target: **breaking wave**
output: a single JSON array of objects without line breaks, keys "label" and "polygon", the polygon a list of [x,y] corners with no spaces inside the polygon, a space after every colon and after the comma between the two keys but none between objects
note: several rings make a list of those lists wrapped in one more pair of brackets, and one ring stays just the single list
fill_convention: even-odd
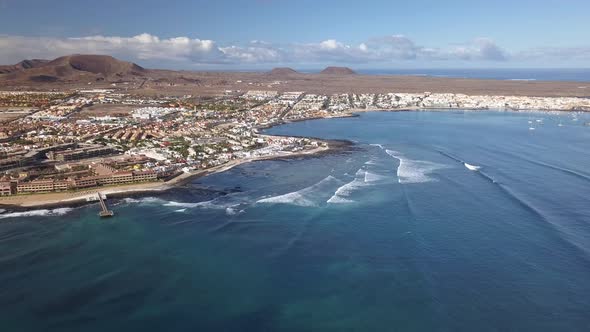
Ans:
[{"label": "breaking wave", "polygon": [[467,163],[463,163],[466,168],[472,171],[477,171],[481,169],[481,166],[469,164]]},{"label": "breaking wave", "polygon": [[316,204],[310,200],[304,197],[301,193],[297,192],[293,192],[287,194],[271,197],[263,199],[257,201],[257,203],[283,204],[289,204],[301,206],[305,206],[309,207],[311,206],[315,206]]},{"label": "breaking wave", "polygon": [[23,217],[32,217],[61,216],[71,212],[74,208],[58,208],[56,209],[44,209],[10,213],[0,214],[0,219],[14,218]]},{"label": "breaking wave", "polygon": [[227,207],[225,210],[225,211],[228,216],[236,215],[246,212],[243,210],[238,210],[237,211],[236,206],[232,206],[234,207]]},{"label": "breaking wave", "polygon": [[381,175],[369,172],[370,171],[365,171],[364,178],[364,182],[367,183],[383,181],[389,179],[385,176]]},{"label": "breaking wave", "polygon": [[349,199],[344,198],[335,194],[329,199],[327,201],[328,204],[347,204],[354,203],[354,201]]},{"label": "breaking wave", "polygon": [[229,204],[222,204],[215,199],[207,201],[197,202],[188,202],[168,201],[160,198],[154,197],[146,197],[139,199],[130,198],[126,198],[122,201],[129,204],[156,204],[168,207],[175,208],[174,212],[184,212],[188,209],[198,208],[207,209],[225,209]]},{"label": "breaking wave", "polygon": [[444,165],[439,164],[427,161],[405,159],[401,153],[391,150],[386,150],[386,153],[399,161],[399,165],[397,171],[398,182],[402,184],[408,184],[432,182],[437,180],[429,175],[435,171],[444,167]]},{"label": "breaking wave", "polygon": [[332,176],[329,176],[319,182],[309,187],[293,192],[288,193],[281,195],[265,198],[258,200],[257,203],[268,204],[287,204],[308,207],[318,206],[319,202],[318,197],[316,197],[326,193],[326,189],[342,183],[341,181]]},{"label": "breaking wave", "polygon": [[173,207],[187,208],[206,207],[216,207],[216,205],[211,201],[198,202],[194,203],[184,202],[169,201],[169,202],[163,204],[164,206]]},{"label": "breaking wave", "polygon": [[352,193],[359,188],[367,185],[367,182],[365,181],[367,172],[362,169],[360,169],[356,172],[354,180],[345,184],[338,188],[332,196],[327,201],[328,204],[342,204],[353,203],[354,201],[348,198]]}]

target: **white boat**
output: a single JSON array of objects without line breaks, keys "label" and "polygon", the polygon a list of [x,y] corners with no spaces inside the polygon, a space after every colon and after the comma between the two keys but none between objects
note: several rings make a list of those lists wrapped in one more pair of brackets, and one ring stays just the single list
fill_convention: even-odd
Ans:
[{"label": "white boat", "polygon": [[535,128],[533,127],[529,127],[529,130],[535,130]]},{"label": "white boat", "polygon": [[477,171],[482,167],[474,165],[473,165],[466,163],[464,163],[464,166],[468,169],[472,171]]}]

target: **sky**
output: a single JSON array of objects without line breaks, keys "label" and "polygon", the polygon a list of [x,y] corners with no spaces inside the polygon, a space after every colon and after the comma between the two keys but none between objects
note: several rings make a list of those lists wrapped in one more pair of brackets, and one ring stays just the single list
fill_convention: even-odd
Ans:
[{"label": "sky", "polygon": [[0,0],[0,63],[8,64],[31,58],[49,59],[68,54],[106,54],[152,68],[192,69],[258,69],[286,66],[298,69],[319,68],[328,65],[344,65],[359,69],[454,68],[590,68],[590,0],[487,0],[483,1],[455,0],[366,0],[362,1],[308,0],[124,0]]}]

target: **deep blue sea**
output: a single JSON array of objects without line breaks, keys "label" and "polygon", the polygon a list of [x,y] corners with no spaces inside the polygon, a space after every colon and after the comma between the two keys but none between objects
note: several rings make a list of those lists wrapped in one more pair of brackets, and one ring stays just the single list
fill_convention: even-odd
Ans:
[{"label": "deep blue sea", "polygon": [[7,211],[0,215],[0,324],[1,332],[46,331],[526,331],[589,331],[590,327],[590,140],[589,115],[501,112],[432,111],[428,112],[366,113],[354,118],[315,120],[284,125],[267,131],[273,134],[293,134],[354,141],[354,145],[343,151],[318,157],[256,162],[200,179],[158,197],[109,200],[116,217],[99,220],[97,206],[18,213]]},{"label": "deep blue sea", "polygon": [[559,69],[549,68],[541,68],[537,69],[531,68],[520,69],[516,68],[498,69],[472,68],[470,69],[374,69],[358,70],[359,73],[371,75],[406,75],[415,76],[438,77],[481,79],[528,81],[567,81],[590,82],[590,68],[563,68]]}]

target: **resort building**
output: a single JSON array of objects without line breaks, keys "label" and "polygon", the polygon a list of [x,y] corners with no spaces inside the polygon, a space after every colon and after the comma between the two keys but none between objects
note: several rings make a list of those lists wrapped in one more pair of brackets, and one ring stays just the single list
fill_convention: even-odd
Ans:
[{"label": "resort building", "polygon": [[91,148],[81,148],[73,150],[54,152],[53,151],[48,153],[48,158],[52,160],[61,161],[69,161],[78,160],[96,157],[108,155],[112,154],[117,151],[110,147],[93,147]]}]

